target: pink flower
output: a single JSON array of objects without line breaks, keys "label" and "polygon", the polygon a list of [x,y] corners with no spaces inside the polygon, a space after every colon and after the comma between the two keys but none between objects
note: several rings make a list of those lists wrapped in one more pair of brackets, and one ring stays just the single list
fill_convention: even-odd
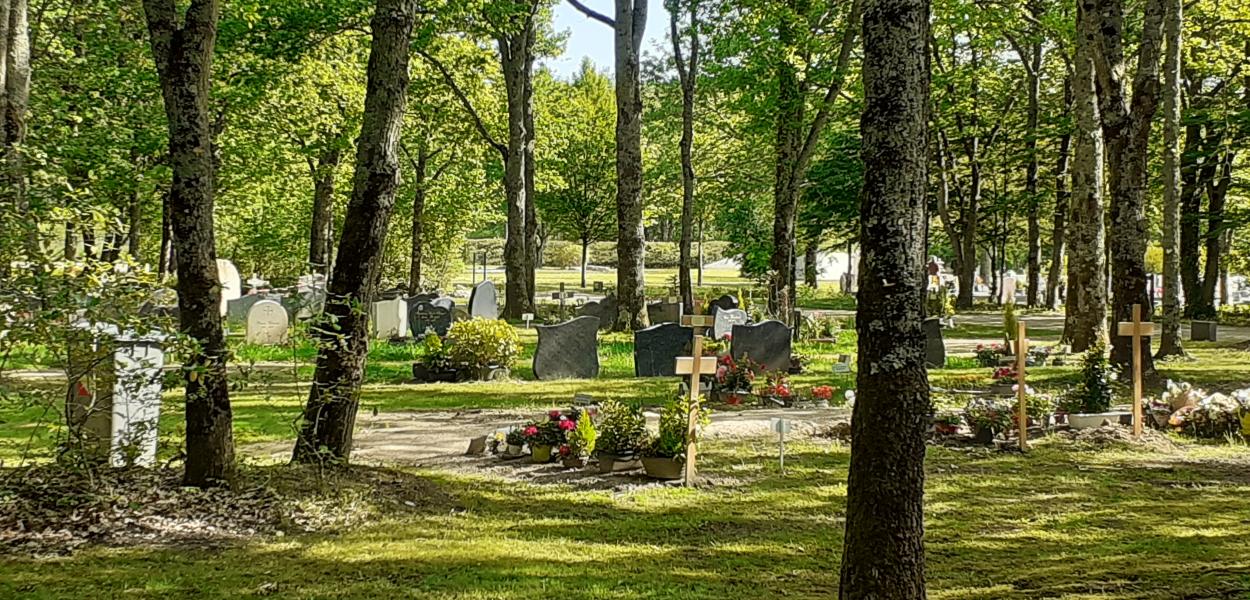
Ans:
[{"label": "pink flower", "polygon": [[559,423],[559,428],[564,431],[570,431],[576,429],[577,425],[576,421],[566,420],[561,420]]},{"label": "pink flower", "polygon": [[538,428],[534,426],[529,426],[523,431],[524,435],[528,437],[532,437],[536,436],[538,432]]},{"label": "pink flower", "polygon": [[558,420],[562,415],[561,411],[557,410],[553,410],[548,413],[549,418],[552,420]]},{"label": "pink flower", "polygon": [[727,341],[732,341],[732,333],[727,332],[723,336],[722,334],[722,339],[726,340]]}]

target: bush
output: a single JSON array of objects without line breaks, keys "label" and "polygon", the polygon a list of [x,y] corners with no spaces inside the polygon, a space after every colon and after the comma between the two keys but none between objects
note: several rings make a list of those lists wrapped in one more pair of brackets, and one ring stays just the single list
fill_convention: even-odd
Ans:
[{"label": "bush", "polygon": [[[689,397],[685,395],[671,399],[661,412],[658,435],[649,444],[646,452],[646,456],[664,458],[684,458],[685,453],[688,443],[687,437],[691,404]],[[700,414],[701,421],[707,421],[707,414]]]},{"label": "bush", "polygon": [[453,323],[448,333],[447,342],[450,347],[450,357],[454,362],[467,364],[477,367],[497,366],[510,367],[520,352],[520,338],[515,329],[505,321],[477,318]]},{"label": "bush", "polygon": [[580,243],[560,240],[547,242],[543,256],[543,267],[563,269],[581,266],[581,250]]},{"label": "bush", "polygon": [[619,456],[631,456],[637,454],[647,445],[648,437],[645,418],[640,408],[627,406],[616,400],[609,399],[600,407],[598,433],[596,447],[598,451]]},{"label": "bush", "polygon": [[1113,385],[1116,378],[1111,369],[1105,341],[1099,340],[1085,352],[1082,362],[1080,385],[1067,393],[1061,405],[1063,411],[1070,414],[1089,414],[1107,412],[1110,408],[1114,395]]}]

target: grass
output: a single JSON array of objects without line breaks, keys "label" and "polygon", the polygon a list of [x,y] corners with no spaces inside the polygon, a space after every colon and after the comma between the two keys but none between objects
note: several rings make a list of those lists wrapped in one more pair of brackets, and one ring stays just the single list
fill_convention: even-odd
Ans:
[{"label": "grass", "polygon": [[[415,472],[450,495],[447,501],[392,514],[366,526],[332,534],[298,535],[211,548],[92,548],[68,558],[36,559],[9,556],[0,560],[0,597],[234,598],[263,596],[307,598],[827,598],[836,595],[849,451],[839,443],[811,442],[791,445],[785,475],[779,473],[771,443],[708,443],[702,454],[704,471],[732,483],[701,489],[653,487],[621,492],[585,491],[428,471]],[[931,599],[1032,599],[1238,598],[1250,594],[1250,489],[1245,448],[1193,448],[1172,456],[1113,449],[1093,452],[1048,439],[1027,455],[931,448],[927,462],[926,543]]]}]

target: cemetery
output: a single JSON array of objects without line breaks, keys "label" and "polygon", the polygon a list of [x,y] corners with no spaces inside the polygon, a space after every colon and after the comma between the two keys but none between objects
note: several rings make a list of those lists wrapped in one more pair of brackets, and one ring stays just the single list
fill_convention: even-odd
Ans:
[{"label": "cemetery", "polygon": [[1235,1],[878,0],[808,3],[487,0],[471,5],[391,0],[146,0],[132,3],[0,0],[0,599],[124,598],[763,599],[917,600],[1250,598],[1250,210],[1244,144],[1250,137],[1250,11]]}]

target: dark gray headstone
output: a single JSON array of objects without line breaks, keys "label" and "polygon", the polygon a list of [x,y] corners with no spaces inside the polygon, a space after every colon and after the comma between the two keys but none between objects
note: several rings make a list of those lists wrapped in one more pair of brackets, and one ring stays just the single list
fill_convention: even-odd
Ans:
[{"label": "dark gray headstone", "polygon": [[1218,341],[1218,323],[1214,321],[1203,321],[1195,320],[1191,322],[1191,341],[1209,341],[1213,342]]},{"label": "dark gray headstone", "polygon": [[736,309],[740,308],[738,299],[734,296],[726,294],[709,302],[706,314],[714,316],[720,309]]},{"label": "dark gray headstone", "polygon": [[792,341],[790,328],[780,321],[771,320],[752,325],[735,325],[732,329],[732,355],[735,361],[740,361],[745,357],[769,371],[788,370],[790,365]]},{"label": "dark gray headstone", "polygon": [[682,314],[682,306],[680,302],[673,302],[664,301],[647,305],[649,322],[653,324],[666,323],[680,323]]},{"label": "dark gray headstone", "polygon": [[249,294],[233,299],[227,301],[227,321],[231,323],[240,324],[246,323],[248,313],[253,305],[265,297],[259,294]]},{"label": "dark gray headstone", "polygon": [[599,362],[597,352],[597,332],[599,328],[599,319],[591,316],[580,316],[564,323],[550,326],[537,326],[538,341],[533,361],[533,371],[538,380],[566,379],[587,379],[597,377],[599,370]]},{"label": "dark gray headstone", "polygon": [[419,339],[423,337],[427,331],[432,330],[441,337],[447,335],[452,319],[452,312],[445,308],[428,302],[422,302],[415,305],[409,312],[408,321],[413,338]]},{"label": "dark gray headstone", "polygon": [[598,292],[602,292],[604,289],[604,283],[601,281],[594,281],[593,284],[593,291]]},{"label": "dark gray headstone", "polygon": [[942,331],[941,319],[937,317],[931,317],[924,320],[922,325],[925,335],[925,355],[926,365],[931,368],[944,368],[946,359],[946,353]]},{"label": "dark gray headstone", "polygon": [[713,337],[718,340],[733,332],[735,326],[748,324],[750,321],[749,315],[744,311],[740,309],[721,309],[716,312],[713,325]]},{"label": "dark gray headstone", "polygon": [[493,283],[488,280],[479,283],[473,287],[470,297],[468,311],[471,318],[483,318],[492,320],[497,319],[499,315],[497,290]]},{"label": "dark gray headstone", "polygon": [[577,316],[591,316],[599,319],[600,328],[605,329],[610,328],[617,318],[618,308],[618,303],[615,296],[610,295],[599,301],[588,302],[578,309]]},{"label": "dark gray headstone", "polygon": [[655,325],[634,332],[634,352],[635,372],[637,377],[667,377],[676,375],[676,359],[681,356],[690,356],[694,329],[670,322]]},{"label": "dark gray headstone", "polygon": [[436,292],[434,293],[421,293],[405,298],[405,302],[407,303],[407,307],[409,311],[421,302],[431,302],[441,296]]}]

